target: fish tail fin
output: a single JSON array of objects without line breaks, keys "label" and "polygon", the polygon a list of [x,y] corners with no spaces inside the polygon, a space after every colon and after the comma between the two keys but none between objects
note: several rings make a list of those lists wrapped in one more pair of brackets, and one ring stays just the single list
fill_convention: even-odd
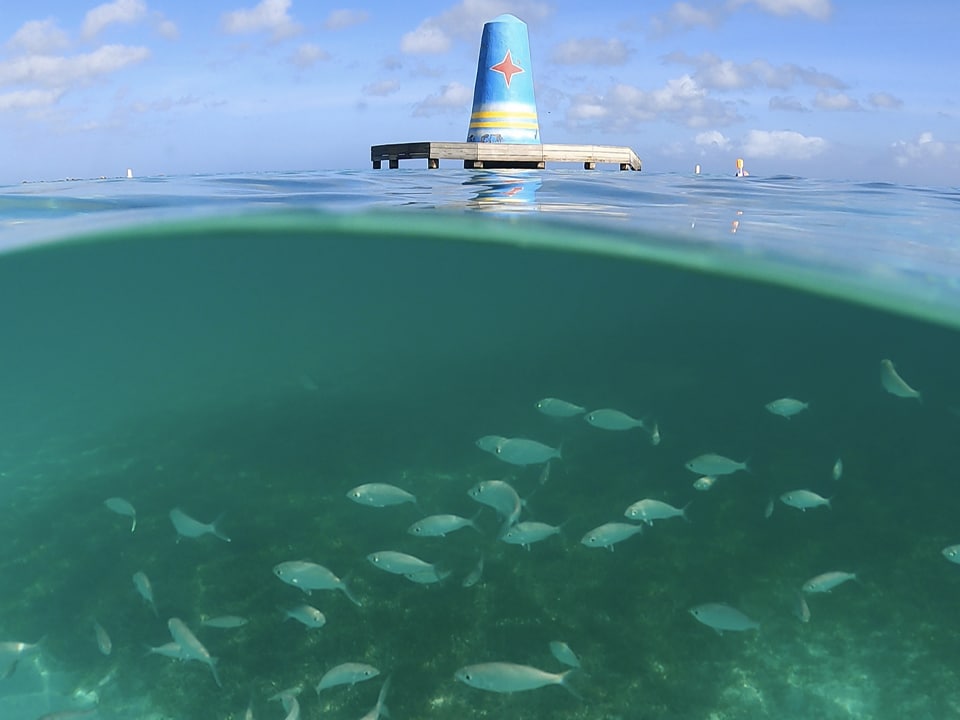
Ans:
[{"label": "fish tail fin", "polygon": [[345,583],[342,585],[342,589],[347,598],[354,604],[358,607],[362,607],[363,606],[360,600],[353,594]]},{"label": "fish tail fin", "polygon": [[483,534],[482,529],[477,525],[477,521],[482,513],[482,507],[470,518],[469,517],[468,526],[473,528],[476,531],[481,534]]},{"label": "fish tail fin", "polygon": [[681,512],[680,514],[683,519],[688,522],[692,522],[687,514],[687,511],[693,501],[692,500],[681,508]]},{"label": "fish tail fin", "polygon": [[220,528],[221,523],[225,514],[223,513],[217,517],[211,525],[214,535],[220,539],[226,542],[232,542],[231,538],[224,533]]},{"label": "fish tail fin", "polygon": [[582,702],[584,701],[584,697],[582,695],[570,682],[570,678],[576,674],[582,674],[582,671],[578,668],[572,668],[561,674],[559,684],[570,693],[573,697]]},{"label": "fish tail fin", "polygon": [[218,687],[222,688],[223,687],[219,677],[218,672],[216,667],[217,663],[217,658],[210,657],[209,666],[214,679]]},{"label": "fish tail fin", "polygon": [[132,523],[130,531],[132,533],[134,533],[135,529],[136,529],[137,521],[136,517],[134,516],[132,520]]}]

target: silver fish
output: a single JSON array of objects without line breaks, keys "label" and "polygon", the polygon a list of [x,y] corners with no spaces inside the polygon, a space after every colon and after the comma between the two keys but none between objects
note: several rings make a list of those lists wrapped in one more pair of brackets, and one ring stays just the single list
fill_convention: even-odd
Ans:
[{"label": "silver fish", "polygon": [[557,398],[544,398],[536,403],[536,409],[545,415],[557,418],[570,418],[584,413],[586,408]]},{"label": "silver fish", "polygon": [[573,669],[560,673],[550,673],[533,667],[506,662],[490,662],[463,667],[455,672],[455,679],[467,685],[482,690],[500,693],[508,693],[531,690],[550,685],[560,685],[576,696],[576,692],[568,683],[568,677],[577,670]]},{"label": "silver fish", "polygon": [[615,544],[641,533],[644,526],[635,524],[616,522],[610,522],[595,528],[586,533],[581,540],[582,544],[588,547],[595,547],[608,548],[613,552]]},{"label": "silver fish", "polygon": [[287,714],[284,720],[299,720],[300,714],[300,707],[298,699],[294,694],[283,694],[280,699],[282,705]]},{"label": "silver fish", "polygon": [[892,361],[884,358],[881,362],[880,377],[882,387],[889,393],[898,397],[922,400],[921,393],[916,390],[906,383],[898,373]]},{"label": "silver fish", "polygon": [[33,655],[39,652],[39,647],[43,640],[33,644],[13,641],[0,642],[0,679],[6,678],[12,675],[15,671],[20,660]]},{"label": "silver fish", "polygon": [[250,621],[243,617],[231,615],[224,615],[226,616],[206,617],[201,619],[201,626],[208,627],[219,629],[233,629],[245,626]]},{"label": "silver fish", "polygon": [[178,508],[174,508],[169,514],[171,521],[175,528],[178,535],[178,541],[183,538],[197,538],[209,534],[214,536],[226,542],[231,542],[231,539],[220,531],[217,526],[218,519],[211,523],[203,523],[191,517]]},{"label": "silver fish", "polygon": [[585,416],[586,422],[593,426],[603,430],[616,431],[624,431],[636,428],[646,428],[645,423],[641,420],[635,418],[619,410],[607,408],[592,411]]},{"label": "silver fish", "polygon": [[477,563],[467,576],[463,580],[461,583],[462,587],[468,588],[477,584],[482,578],[484,567],[484,557],[481,552]]},{"label": "silver fish", "polygon": [[818,593],[829,592],[834,588],[850,580],[857,580],[857,574],[840,571],[832,571],[817,576],[810,579],[803,584],[801,589],[807,593]]},{"label": "silver fish", "polygon": [[794,596],[794,606],[793,611],[795,616],[803,623],[807,623],[810,621],[811,615],[807,602],[802,592],[796,592]]},{"label": "silver fish", "polygon": [[955,544],[944,548],[940,553],[949,561],[955,563],[960,564],[960,544]]},{"label": "silver fish", "polygon": [[379,675],[380,671],[372,665],[352,662],[348,662],[336,666],[327,671],[321,678],[315,689],[318,694],[325,689],[340,685],[353,685],[359,682],[371,679]]},{"label": "silver fish", "polygon": [[713,453],[707,453],[698,456],[692,459],[685,464],[685,468],[699,475],[717,476],[730,474],[740,471],[749,471],[748,461],[739,462],[724,456]]},{"label": "silver fish", "polygon": [[430,571],[434,569],[434,565],[414,556],[404,553],[393,551],[378,551],[367,555],[368,561],[379,569],[389,573],[403,575]]},{"label": "silver fish", "polygon": [[380,717],[387,716],[385,706],[385,701],[391,682],[391,677],[388,676],[381,687],[375,706],[363,716],[360,720],[379,720]]},{"label": "silver fish", "polygon": [[802,489],[787,492],[780,496],[781,501],[787,505],[804,511],[809,508],[824,506],[831,509],[831,501],[810,490]]},{"label": "silver fish", "polygon": [[132,522],[130,531],[132,534],[135,530],[137,522],[135,508],[125,499],[118,497],[112,497],[105,500],[104,504],[108,509],[117,514],[131,518]]},{"label": "silver fish", "polygon": [[522,438],[508,438],[499,444],[496,449],[496,457],[505,462],[515,465],[524,466],[544,463],[554,458],[562,459],[560,449],[554,448],[534,440]]},{"label": "silver fish", "polygon": [[98,648],[103,655],[108,656],[112,653],[112,642],[107,632],[100,623],[94,620],[93,625],[96,640]]},{"label": "silver fish", "polygon": [[555,526],[540,522],[532,521],[524,521],[512,525],[506,532],[501,535],[500,539],[509,544],[520,545],[529,550],[530,544],[542,541],[561,532],[561,526]]},{"label": "silver fish", "polygon": [[147,646],[147,654],[156,654],[175,659],[181,660],[186,659],[178,642],[172,641],[156,647],[151,646]]},{"label": "silver fish", "polygon": [[173,617],[168,620],[168,627],[174,641],[180,646],[184,660],[195,660],[206,664],[210,669],[217,686],[222,687],[216,668],[216,659],[210,656],[209,652],[189,629],[181,619]]},{"label": "silver fish", "polygon": [[772,414],[788,419],[809,408],[809,404],[791,397],[783,397],[770,402],[765,405],[765,409]]},{"label": "silver fish", "polygon": [[693,484],[694,488],[700,491],[709,491],[717,481],[717,476],[712,476],[706,475],[697,479]]},{"label": "silver fish", "polygon": [[770,498],[764,508],[764,518],[769,519],[772,515],[774,511],[775,505],[773,498]]},{"label": "silver fish", "polygon": [[488,453],[495,454],[500,444],[508,439],[507,437],[496,435],[486,435],[476,440],[475,443],[478,447]]},{"label": "silver fish", "polygon": [[630,519],[642,521],[651,526],[654,520],[667,519],[675,517],[681,517],[687,520],[686,510],[686,506],[682,508],[677,508],[664,502],[653,499],[644,499],[634,503],[627,508],[624,515]]},{"label": "silver fish", "polygon": [[522,501],[514,488],[505,481],[492,480],[479,482],[468,491],[468,495],[476,501],[494,509],[499,515],[505,519],[505,529],[513,525],[519,518],[522,508]]},{"label": "silver fish", "polygon": [[134,586],[137,592],[150,607],[155,615],[159,617],[154,598],[152,585],[147,575],[141,571],[137,571],[132,577]]},{"label": "silver fish", "polygon": [[759,628],[759,624],[737,609],[723,603],[707,603],[690,608],[690,612],[698,621],[719,632],[726,631],[744,631]]},{"label": "silver fish", "polygon": [[294,619],[311,629],[322,628],[326,623],[326,619],[324,613],[310,605],[302,604],[290,609],[284,610],[285,619]]},{"label": "silver fish", "polygon": [[832,474],[833,480],[838,481],[842,478],[843,472],[843,462],[841,458],[838,458],[835,462],[832,469]]},{"label": "silver fish", "polygon": [[427,570],[403,574],[405,578],[414,583],[424,585],[439,583],[449,577],[452,571],[448,570],[442,570],[434,566]]},{"label": "silver fish", "polygon": [[661,442],[661,435],[659,425],[656,421],[651,432],[650,441],[653,446],[658,446]]},{"label": "silver fish", "polygon": [[464,518],[454,514],[439,514],[426,517],[412,524],[407,530],[409,534],[421,537],[443,537],[450,533],[463,528],[470,527],[479,532],[478,528],[473,519]]},{"label": "silver fish", "polygon": [[359,504],[379,508],[407,503],[416,504],[417,500],[414,495],[398,487],[385,483],[368,483],[352,488],[347,494],[348,498]]},{"label": "silver fish", "polygon": [[551,654],[561,663],[574,668],[580,668],[581,664],[579,659],[567,643],[560,641],[550,641],[549,646]]},{"label": "silver fish", "polygon": [[344,582],[328,569],[323,566],[308,561],[287,561],[274,566],[273,571],[276,576],[284,582],[300,589],[309,596],[312,590],[341,590],[356,606],[361,606],[361,602],[354,597]]}]

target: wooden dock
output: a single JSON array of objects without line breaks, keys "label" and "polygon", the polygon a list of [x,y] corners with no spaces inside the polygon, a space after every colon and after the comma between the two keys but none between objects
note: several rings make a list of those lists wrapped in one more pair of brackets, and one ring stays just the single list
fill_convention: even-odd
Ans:
[{"label": "wooden dock", "polygon": [[400,160],[417,159],[426,159],[428,169],[438,169],[440,160],[462,160],[464,169],[544,169],[547,162],[570,163],[583,163],[584,169],[595,169],[598,163],[617,164],[621,170],[641,171],[641,160],[631,148],[622,146],[564,144],[516,144],[481,142],[413,142],[371,146],[371,159],[374,169],[380,169],[384,160],[392,170],[398,168]]}]

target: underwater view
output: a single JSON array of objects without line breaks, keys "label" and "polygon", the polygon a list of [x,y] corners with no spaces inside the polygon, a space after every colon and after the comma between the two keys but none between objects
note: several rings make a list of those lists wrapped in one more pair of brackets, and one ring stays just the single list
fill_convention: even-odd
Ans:
[{"label": "underwater view", "polygon": [[960,716],[960,486],[960,309],[956,239],[960,192],[875,185],[821,186],[794,178],[696,178],[630,173],[382,172],[69,184],[0,189],[0,503],[0,718],[109,720],[507,718],[678,720],[900,718],[935,720]]}]

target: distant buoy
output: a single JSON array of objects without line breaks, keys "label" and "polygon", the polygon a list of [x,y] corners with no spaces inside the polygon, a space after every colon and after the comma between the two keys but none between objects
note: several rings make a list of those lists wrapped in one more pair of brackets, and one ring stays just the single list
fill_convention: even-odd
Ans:
[{"label": "distant buoy", "polygon": [[126,172],[126,178],[128,179],[132,179],[133,177],[133,172],[131,168],[128,168]]},{"label": "distant buoy", "polygon": [[503,14],[483,26],[472,110],[466,142],[529,144],[540,144],[538,116],[536,105],[527,25],[512,14]]},{"label": "distant buoy", "polygon": [[701,173],[701,168],[700,164],[696,164],[694,173],[698,175]]},{"label": "distant buoy", "polygon": [[744,162],[742,158],[738,158],[736,161],[736,171],[735,175],[738,177],[742,177],[749,176],[749,172],[744,169]]}]

